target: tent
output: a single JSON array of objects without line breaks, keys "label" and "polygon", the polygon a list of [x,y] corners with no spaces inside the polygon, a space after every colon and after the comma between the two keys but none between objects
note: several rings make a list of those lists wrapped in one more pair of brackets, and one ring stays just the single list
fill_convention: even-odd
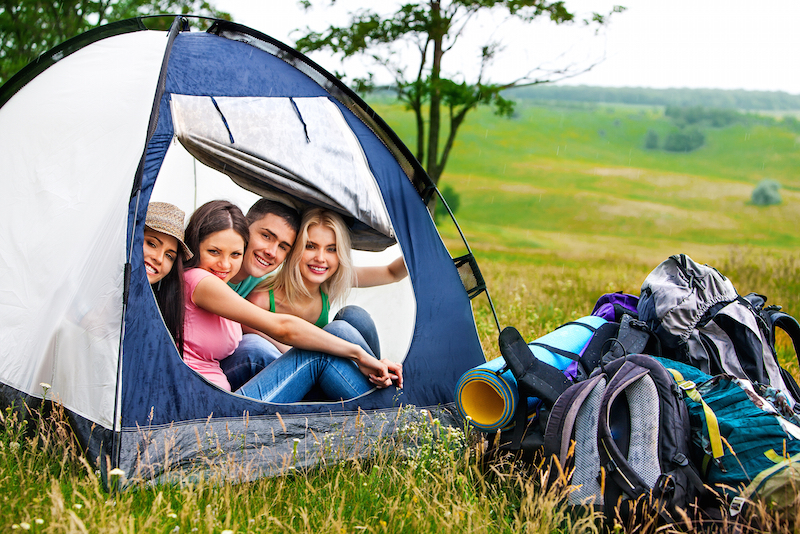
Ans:
[{"label": "tent", "polygon": [[[360,429],[378,435],[395,429],[398,407],[406,404],[452,415],[455,383],[464,372],[484,361],[469,300],[486,289],[471,252],[455,260],[448,253],[425,206],[437,190],[411,154],[372,109],[333,76],[296,51],[256,31],[231,22],[215,21],[207,32],[190,31],[185,18],[175,17],[169,32],[147,29],[147,19],[133,19],[103,26],[64,42],[26,67],[0,89],[0,195],[4,205],[0,235],[0,395],[3,406],[57,401],[64,407],[81,445],[103,467],[119,467],[130,476],[161,477],[178,467],[196,466],[215,458],[232,456],[250,477],[284,466],[287,452],[302,451],[301,463],[313,463],[324,456],[322,439]],[[404,363],[405,388],[376,390],[356,400],[278,405],[248,399],[217,388],[189,369],[176,351],[146,279],[142,257],[143,224],[150,199],[171,201],[189,212],[207,199],[229,198],[245,209],[261,195],[307,205],[322,205],[342,213],[351,225],[354,247],[364,251],[355,261],[382,261],[402,253],[410,274],[406,281],[379,289],[355,291],[352,298],[374,314],[386,356]]]}]

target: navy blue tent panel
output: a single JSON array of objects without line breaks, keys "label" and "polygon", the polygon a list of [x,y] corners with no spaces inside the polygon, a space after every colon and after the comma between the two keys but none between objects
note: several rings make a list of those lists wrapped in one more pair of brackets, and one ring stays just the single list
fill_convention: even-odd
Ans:
[{"label": "navy blue tent panel", "polygon": [[[126,429],[215,417],[241,417],[244,412],[254,415],[288,414],[385,408],[403,404],[427,406],[452,402],[456,381],[465,371],[484,362],[466,291],[418,192],[384,143],[355,115],[317,83],[285,61],[255,47],[210,33],[179,33],[170,54],[164,94],[160,101],[157,127],[148,145],[140,194],[132,197],[129,209],[129,241],[133,240],[131,260],[132,267],[123,346],[121,424]],[[382,194],[409,271],[417,303],[416,322],[412,342],[403,365],[405,386],[401,392],[393,388],[376,391],[356,401],[333,403],[271,404],[244,398],[214,387],[182,362],[164,326],[147,281],[142,258],[142,233],[148,201],[162,162],[174,134],[169,105],[171,93],[206,96],[311,97],[327,96],[338,105],[362,146]]]}]

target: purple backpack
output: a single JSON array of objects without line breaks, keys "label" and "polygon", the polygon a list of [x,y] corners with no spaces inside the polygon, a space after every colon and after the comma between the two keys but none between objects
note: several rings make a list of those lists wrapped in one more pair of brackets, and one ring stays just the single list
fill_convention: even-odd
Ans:
[{"label": "purple backpack", "polygon": [[598,300],[595,305],[591,315],[601,317],[610,322],[620,323],[623,314],[627,314],[638,320],[638,312],[637,308],[639,297],[621,292],[616,292],[603,295]]}]

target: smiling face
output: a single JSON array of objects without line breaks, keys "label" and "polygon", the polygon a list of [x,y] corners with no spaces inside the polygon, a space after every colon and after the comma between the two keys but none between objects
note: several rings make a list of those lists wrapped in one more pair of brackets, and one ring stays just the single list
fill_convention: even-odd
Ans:
[{"label": "smiling face", "polygon": [[144,263],[147,275],[148,281],[151,285],[155,284],[164,278],[170,272],[177,257],[179,244],[175,237],[145,227],[143,247]]},{"label": "smiling face", "polygon": [[197,267],[204,269],[226,282],[238,273],[241,266],[244,253],[245,243],[241,235],[232,229],[226,229],[210,234],[200,242],[198,253],[199,258]]},{"label": "smiling face", "polygon": [[308,238],[302,253],[299,267],[301,275],[307,286],[312,285],[320,285],[335,274],[339,266],[340,261],[337,249],[336,236],[331,228],[317,224],[309,227],[307,231]]},{"label": "smiling face", "polygon": [[237,283],[250,276],[259,278],[273,271],[282,264],[294,243],[296,236],[295,230],[280,216],[270,213],[249,225],[249,242],[244,257],[241,270],[231,281]]}]

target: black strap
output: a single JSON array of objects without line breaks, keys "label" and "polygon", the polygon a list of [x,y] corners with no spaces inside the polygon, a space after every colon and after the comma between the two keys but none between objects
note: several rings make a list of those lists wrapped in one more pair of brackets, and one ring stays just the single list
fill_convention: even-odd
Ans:
[{"label": "black strap", "polygon": [[526,397],[536,397],[543,401],[548,408],[552,407],[559,395],[568,388],[571,384],[562,371],[537,359],[532,353],[522,337],[514,327],[506,327],[499,336],[499,344],[501,353],[516,380],[521,400]]},{"label": "black strap", "polygon": [[543,343],[537,342],[532,342],[527,344],[530,346],[535,346],[543,348],[549,351],[554,354],[562,356],[574,361],[579,361],[580,355],[575,353],[554,347]]}]

